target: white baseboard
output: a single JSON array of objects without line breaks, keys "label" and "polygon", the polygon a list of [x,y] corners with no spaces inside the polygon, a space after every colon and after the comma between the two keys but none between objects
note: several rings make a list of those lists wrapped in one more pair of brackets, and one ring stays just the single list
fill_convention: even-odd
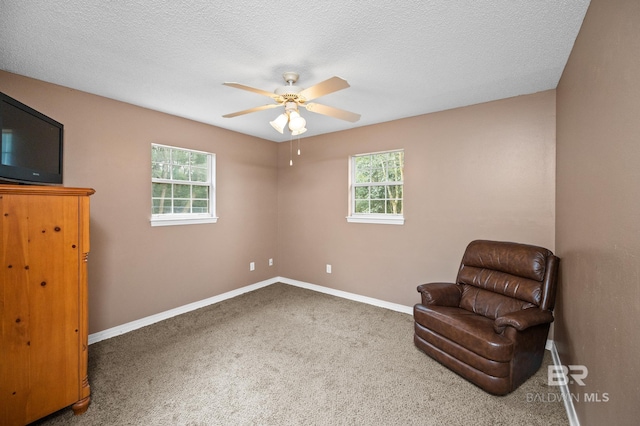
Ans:
[{"label": "white baseboard", "polygon": [[373,298],[343,291],[317,285],[305,282],[290,279],[283,277],[277,277],[277,281],[287,284],[304,288],[323,293],[375,306],[380,307],[399,312],[406,313],[412,315],[413,313],[413,307],[393,303]]},{"label": "white baseboard", "polygon": [[[562,384],[564,385],[560,385],[562,396],[564,403],[570,426],[580,426],[580,423],[578,419],[570,392],[567,384]],[[562,365],[557,349],[553,341],[547,340],[547,348],[551,353],[554,365],[558,367]]]},{"label": "white baseboard", "polygon": [[266,286],[279,282],[278,277],[256,283],[209,298],[172,309],[146,317],[95,333],[88,335],[88,345],[120,335],[158,322],[182,314],[235,297],[247,292],[253,291]]},{"label": "white baseboard", "polygon": [[312,290],[384,308],[405,313],[412,314],[412,307],[392,303],[368,297],[329,288],[313,284],[281,277],[276,277],[253,284],[203,300],[195,302],[146,317],[95,333],[88,335],[88,344],[92,344],[107,339],[156,323],[160,321],[226,300],[230,299],[245,293],[279,282]]}]

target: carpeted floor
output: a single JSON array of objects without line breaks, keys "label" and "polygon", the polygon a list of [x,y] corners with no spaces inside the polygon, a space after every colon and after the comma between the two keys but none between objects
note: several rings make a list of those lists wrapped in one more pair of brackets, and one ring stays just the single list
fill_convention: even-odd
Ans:
[{"label": "carpeted floor", "polygon": [[540,371],[512,394],[502,397],[491,396],[450,371],[415,348],[413,344],[413,319],[409,315],[283,284],[276,284],[89,346],[89,376],[93,400],[86,414],[74,416],[68,408],[37,422],[41,425],[506,425],[569,425],[557,388],[547,387],[547,365],[552,364],[549,352]]}]

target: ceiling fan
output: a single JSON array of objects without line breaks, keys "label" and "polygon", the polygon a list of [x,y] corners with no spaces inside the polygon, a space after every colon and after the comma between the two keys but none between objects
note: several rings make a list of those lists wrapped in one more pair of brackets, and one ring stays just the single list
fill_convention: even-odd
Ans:
[{"label": "ceiling fan", "polygon": [[225,82],[224,85],[256,93],[271,98],[275,103],[265,105],[224,115],[223,118],[230,118],[250,113],[285,106],[285,112],[269,123],[282,134],[288,122],[292,136],[299,135],[307,131],[306,127],[306,121],[298,112],[298,107],[303,107],[308,111],[352,122],[357,122],[361,115],[340,109],[315,103],[308,102],[325,95],[350,87],[347,81],[339,77],[333,77],[305,89],[296,85],[299,75],[294,72],[284,72],[283,78],[287,84],[278,88],[274,92],[270,92],[234,82]]}]

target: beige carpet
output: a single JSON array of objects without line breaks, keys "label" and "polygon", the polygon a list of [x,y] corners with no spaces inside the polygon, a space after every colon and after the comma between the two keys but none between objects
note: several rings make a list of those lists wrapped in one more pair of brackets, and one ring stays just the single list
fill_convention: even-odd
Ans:
[{"label": "beige carpet", "polygon": [[93,400],[86,414],[74,416],[68,408],[37,423],[45,425],[514,425],[568,425],[567,417],[562,402],[550,402],[549,394],[559,395],[559,389],[547,387],[546,365],[552,363],[549,353],[541,370],[515,392],[505,397],[490,396],[414,348],[412,316],[283,284],[274,285],[92,345],[89,354],[89,375]]}]

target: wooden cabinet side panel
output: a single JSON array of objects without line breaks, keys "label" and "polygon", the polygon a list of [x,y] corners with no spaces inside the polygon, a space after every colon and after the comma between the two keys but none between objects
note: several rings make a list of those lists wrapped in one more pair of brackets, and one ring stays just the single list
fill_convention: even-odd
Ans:
[{"label": "wooden cabinet side panel", "polygon": [[79,335],[80,343],[79,363],[78,365],[80,382],[79,387],[79,399],[81,402],[74,407],[76,414],[79,414],[87,409],[88,405],[88,399],[90,395],[90,388],[88,378],[88,261],[90,249],[90,201],[89,196],[79,197],[80,210],[79,217],[79,228],[81,245],[80,250],[81,259],[80,264],[79,293]]}]

